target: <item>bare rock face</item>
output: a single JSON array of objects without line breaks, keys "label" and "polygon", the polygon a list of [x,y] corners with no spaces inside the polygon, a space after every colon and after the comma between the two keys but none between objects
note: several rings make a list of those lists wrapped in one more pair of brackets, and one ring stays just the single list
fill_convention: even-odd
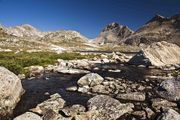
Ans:
[{"label": "bare rock face", "polygon": [[174,44],[168,43],[164,41],[161,42],[153,43],[147,47],[148,48],[142,50],[129,61],[130,64],[141,65],[145,65],[162,66],[168,65],[179,64],[180,62],[180,47]]},{"label": "bare rock face", "polygon": [[4,67],[0,67],[0,86],[1,84],[0,91],[0,118],[1,120],[1,116],[7,116],[12,114],[13,110],[18,102],[19,102],[20,98],[24,91],[22,87],[21,81],[20,80],[16,75],[5,68]]},{"label": "bare rock face", "polygon": [[150,44],[154,42],[165,41],[176,44],[180,46],[180,40],[179,42],[180,34],[180,14],[178,14],[169,18],[164,17],[159,15],[157,15],[150,20],[143,26],[139,29],[132,35],[126,38],[125,38],[124,42],[127,44],[133,45],[146,44],[146,45]]},{"label": "bare rock face", "polygon": [[115,120],[117,119],[124,114],[128,112],[131,112],[134,107],[134,105],[130,103],[124,104],[120,103],[119,101],[115,99],[110,97],[111,96],[102,95],[98,95],[88,100],[88,109],[89,111],[93,110],[97,110],[99,114],[95,119],[96,120]]},{"label": "bare rock face", "polygon": [[96,43],[97,43],[102,45],[108,43],[120,43],[122,39],[127,37],[131,35],[133,32],[133,31],[126,26],[120,25],[117,23],[114,22],[108,25],[108,26],[104,28],[100,34],[96,39]]}]

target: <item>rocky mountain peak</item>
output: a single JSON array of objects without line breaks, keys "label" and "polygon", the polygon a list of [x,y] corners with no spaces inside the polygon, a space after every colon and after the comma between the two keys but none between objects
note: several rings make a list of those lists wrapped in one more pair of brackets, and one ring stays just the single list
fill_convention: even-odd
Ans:
[{"label": "rocky mountain peak", "polygon": [[167,19],[167,18],[159,14],[156,14],[152,19],[147,22],[147,24],[153,22],[157,21],[155,22],[161,22]]},{"label": "rocky mountain peak", "polygon": [[23,24],[23,25],[17,27],[25,28],[23,29],[30,30],[38,30],[36,28],[31,25],[27,24]]},{"label": "rocky mountain peak", "polygon": [[115,22],[112,23],[107,25],[103,30],[104,31],[115,29],[123,26]]},{"label": "rocky mountain peak", "polygon": [[95,42],[99,44],[114,43],[116,42],[117,43],[121,42],[121,38],[122,39],[128,36],[129,36],[134,32],[126,26],[118,24],[119,23],[114,22],[110,24],[109,24],[104,28],[100,34],[96,39]]}]

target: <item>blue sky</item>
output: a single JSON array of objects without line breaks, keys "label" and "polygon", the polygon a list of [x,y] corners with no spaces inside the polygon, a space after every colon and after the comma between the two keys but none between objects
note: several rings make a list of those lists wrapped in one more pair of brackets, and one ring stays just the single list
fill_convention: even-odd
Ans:
[{"label": "blue sky", "polygon": [[43,31],[53,31],[63,29],[67,29],[76,30],[88,37],[92,38],[96,37],[103,28],[108,24],[112,22],[117,22],[121,24],[129,26],[130,29],[136,30],[150,19],[156,14],[160,14],[164,16],[171,16],[180,13],[180,0],[0,0],[0,23],[5,26],[12,26],[24,24],[30,24],[34,26]]}]

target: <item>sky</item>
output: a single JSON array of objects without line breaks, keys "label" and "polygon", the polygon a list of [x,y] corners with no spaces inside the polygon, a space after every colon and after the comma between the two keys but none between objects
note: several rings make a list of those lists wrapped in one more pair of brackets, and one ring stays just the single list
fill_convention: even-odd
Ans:
[{"label": "sky", "polygon": [[7,27],[19,25],[24,24],[29,24],[37,28],[42,31],[55,31],[64,29],[67,30],[75,30],[79,32],[85,36],[89,38],[93,38],[97,37],[101,30],[108,24],[115,22],[119,23],[123,25],[126,25],[133,30],[137,30],[141,26],[151,19],[155,14],[159,14],[164,16],[169,17],[178,13],[180,13],[180,0],[0,0],[0,24]]}]

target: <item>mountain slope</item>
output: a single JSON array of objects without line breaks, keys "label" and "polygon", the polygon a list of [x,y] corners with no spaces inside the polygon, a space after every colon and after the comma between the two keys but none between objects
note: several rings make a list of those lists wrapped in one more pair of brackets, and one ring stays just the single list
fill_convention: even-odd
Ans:
[{"label": "mountain slope", "polygon": [[164,17],[159,15],[157,15],[154,17],[143,26],[139,29],[132,35],[127,38],[123,39],[124,43],[132,45],[147,44],[154,43],[152,42],[166,41],[172,43],[174,43],[180,46],[180,14],[178,14],[169,18]]}]

